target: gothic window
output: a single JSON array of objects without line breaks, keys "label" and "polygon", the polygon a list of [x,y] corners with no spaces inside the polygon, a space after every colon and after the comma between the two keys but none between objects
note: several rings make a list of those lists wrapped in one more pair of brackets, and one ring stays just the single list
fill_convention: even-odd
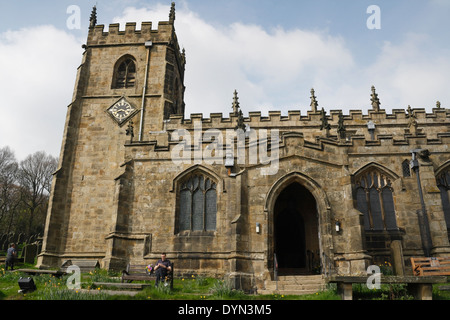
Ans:
[{"label": "gothic window", "polygon": [[445,219],[447,227],[447,228],[450,232],[450,168],[447,169],[447,170],[440,174],[437,178],[437,184],[440,190],[442,203],[444,212]]},{"label": "gothic window", "polygon": [[359,176],[356,181],[356,195],[357,209],[364,214],[364,222],[365,230],[373,230],[377,231],[386,230],[398,230],[395,214],[393,192],[389,178],[377,170],[371,170]]},{"label": "gothic window", "polygon": [[410,177],[411,175],[410,162],[408,160],[404,160],[406,161],[403,161],[402,166],[403,177]]},{"label": "gothic window", "polygon": [[216,183],[210,179],[210,178],[198,173],[190,176],[185,180],[181,184],[179,195],[178,231],[216,231],[216,226],[217,200]]},{"label": "gothic window", "polygon": [[135,86],[136,78],[136,65],[134,59],[130,56],[125,56],[118,61],[114,72],[113,87],[116,88],[130,88]]}]

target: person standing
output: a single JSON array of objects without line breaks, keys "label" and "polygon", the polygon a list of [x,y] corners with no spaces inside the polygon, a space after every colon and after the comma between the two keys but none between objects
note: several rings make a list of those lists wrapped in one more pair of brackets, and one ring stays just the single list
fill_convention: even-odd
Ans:
[{"label": "person standing", "polygon": [[10,247],[7,251],[7,255],[5,267],[7,271],[8,269],[8,265],[13,271],[14,263],[15,259],[17,255],[16,245],[13,242]]}]

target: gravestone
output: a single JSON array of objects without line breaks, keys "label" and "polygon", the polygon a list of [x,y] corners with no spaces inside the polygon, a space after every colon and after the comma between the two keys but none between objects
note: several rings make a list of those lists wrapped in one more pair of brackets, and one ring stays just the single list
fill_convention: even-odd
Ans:
[{"label": "gravestone", "polygon": [[88,272],[93,271],[96,269],[100,268],[100,264],[98,260],[67,260],[65,261],[64,261],[60,268],[60,270],[66,272],[68,267],[74,265],[79,267],[81,272]]},{"label": "gravestone", "polygon": [[6,234],[1,234],[0,237],[0,250],[3,250],[4,245],[7,240],[6,238]]},{"label": "gravestone", "polygon": [[35,244],[27,244],[23,249],[23,253],[24,261],[25,263],[34,264],[34,261],[37,255],[37,245]]},{"label": "gravestone", "polygon": [[404,276],[405,274],[405,269],[403,253],[402,248],[402,242],[399,240],[396,240],[392,241],[390,246],[391,252],[392,262],[394,274],[398,276]]},{"label": "gravestone", "polygon": [[23,233],[19,233],[18,236],[16,243],[19,244],[23,241],[24,237],[24,234]]}]

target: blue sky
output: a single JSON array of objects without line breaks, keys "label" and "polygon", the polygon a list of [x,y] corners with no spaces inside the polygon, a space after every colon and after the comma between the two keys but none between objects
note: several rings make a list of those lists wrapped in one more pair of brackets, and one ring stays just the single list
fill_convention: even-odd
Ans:
[{"label": "blue sky", "polygon": [[[290,110],[300,110],[304,115],[309,109],[310,88],[314,87],[321,107],[327,110],[341,109],[345,111],[356,109],[366,112],[370,105],[370,86],[375,85],[383,107],[390,113],[392,109],[425,108],[430,111],[438,99],[447,109],[450,102],[450,0],[319,0],[311,1],[289,0],[183,0],[176,1],[177,11],[176,27],[180,44],[186,49],[188,61],[185,78],[187,114],[221,112],[225,115],[230,111],[233,91],[238,90],[244,114],[250,111],[280,110],[285,114]],[[0,120],[0,147],[10,145],[19,160],[41,149],[58,157],[67,108],[71,101],[76,71],[81,59],[81,45],[86,41],[88,22],[92,6],[96,4],[98,9],[98,24],[108,25],[115,22],[167,21],[170,1],[112,0],[0,1],[0,84],[2,99],[7,105]],[[371,4],[380,7],[381,29],[369,30],[366,22],[371,16],[366,10]],[[68,29],[67,22],[70,16],[66,11],[73,4],[80,8],[80,28]]]}]

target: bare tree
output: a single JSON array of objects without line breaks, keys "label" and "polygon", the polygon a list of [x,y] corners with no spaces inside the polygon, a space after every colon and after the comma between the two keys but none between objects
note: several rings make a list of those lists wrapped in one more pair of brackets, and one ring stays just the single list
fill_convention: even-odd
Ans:
[{"label": "bare tree", "polygon": [[31,232],[34,219],[38,209],[43,209],[47,203],[51,187],[52,180],[52,176],[57,167],[57,158],[47,154],[43,151],[39,151],[29,156],[20,162],[18,173],[18,179],[21,189],[21,199],[27,209],[28,217],[27,235]]},{"label": "bare tree", "polygon": [[17,182],[18,163],[17,162],[13,151],[8,147],[0,148],[0,224],[2,227],[2,232],[6,233],[10,233],[13,223],[13,221],[16,215],[16,211],[20,203],[20,194]]}]

